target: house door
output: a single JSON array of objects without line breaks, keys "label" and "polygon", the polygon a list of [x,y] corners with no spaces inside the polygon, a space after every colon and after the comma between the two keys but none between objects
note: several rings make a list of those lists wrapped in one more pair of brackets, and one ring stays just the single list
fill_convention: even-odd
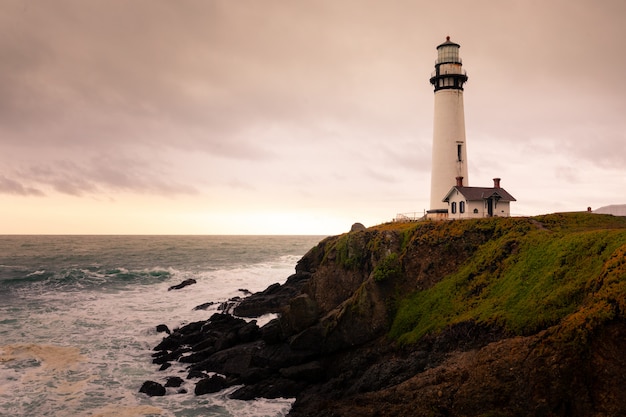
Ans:
[{"label": "house door", "polygon": [[493,216],[493,199],[491,198],[490,197],[487,201],[488,208],[487,206],[488,212],[488,216],[491,217]]}]

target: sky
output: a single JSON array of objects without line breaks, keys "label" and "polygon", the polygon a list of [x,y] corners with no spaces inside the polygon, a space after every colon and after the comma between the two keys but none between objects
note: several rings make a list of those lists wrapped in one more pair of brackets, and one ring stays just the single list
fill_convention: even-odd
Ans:
[{"label": "sky", "polygon": [[470,186],[491,186],[494,176],[517,200],[511,207],[512,215],[533,215],[626,203],[626,81],[626,3],[622,0],[449,0],[445,2],[403,0],[0,0],[0,234],[336,234],[348,231],[355,221],[370,226],[390,221],[399,213],[424,213],[429,203],[434,92],[429,82],[438,46],[447,36],[461,45],[460,54],[469,79],[464,92],[465,116]]}]

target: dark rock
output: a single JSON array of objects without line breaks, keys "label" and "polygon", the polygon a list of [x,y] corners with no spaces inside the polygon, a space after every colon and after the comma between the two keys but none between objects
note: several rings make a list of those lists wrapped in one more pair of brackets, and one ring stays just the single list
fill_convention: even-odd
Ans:
[{"label": "dark rock", "polygon": [[165,387],[159,383],[152,381],[145,381],[138,392],[144,393],[149,396],[164,396],[166,392]]},{"label": "dark rock", "polygon": [[247,289],[239,289],[237,290],[241,292],[245,295],[248,296],[252,294],[252,292]]},{"label": "dark rock", "polygon": [[266,368],[256,367],[252,367],[254,368],[250,368],[243,373],[240,378],[241,382],[245,384],[253,384],[267,379],[271,376],[273,372]]},{"label": "dark rock", "polygon": [[207,349],[212,348],[214,347],[217,340],[217,339],[218,338],[211,334],[212,335],[207,335],[205,339],[191,347],[191,350],[195,352],[203,351]]},{"label": "dark rock", "polygon": [[187,279],[176,285],[172,286],[168,288],[168,291],[172,290],[176,290],[181,289],[185,287],[196,283],[197,281],[194,279]]},{"label": "dark rock", "polygon": [[168,326],[164,324],[159,324],[161,325],[157,325],[156,330],[156,331],[160,333],[160,332],[164,332],[168,334],[168,335],[172,333],[171,332],[168,327]]},{"label": "dark rock", "polygon": [[182,355],[190,350],[189,348],[179,348],[171,352],[163,351],[158,352],[155,357],[154,355],[153,363],[158,364],[163,364],[167,362],[174,361],[178,360]]},{"label": "dark rock", "polygon": [[248,323],[241,318],[235,317],[229,314],[219,313],[214,313],[209,319],[202,327],[202,331],[206,333],[210,331],[218,331],[222,332],[230,330],[235,327],[239,327]]},{"label": "dark rock", "polygon": [[215,304],[215,302],[207,302],[193,308],[193,310],[205,310],[207,309],[211,306]]},{"label": "dark rock", "polygon": [[185,394],[189,391],[186,390],[188,389],[182,388],[178,390],[177,393],[181,394]]},{"label": "dark rock", "polygon": [[326,375],[325,371],[320,362],[316,361],[313,361],[308,363],[284,368],[280,370],[280,375],[287,379],[305,381],[311,383],[319,382],[324,380]]},{"label": "dark rock", "polygon": [[237,334],[238,329],[234,329],[222,335],[215,343],[215,350],[220,351],[229,348],[237,344],[239,340]]},{"label": "dark rock", "polygon": [[196,364],[192,365],[191,370],[202,371],[215,372],[226,375],[232,375],[241,376],[251,366],[254,355],[260,350],[260,342],[254,342],[248,344],[238,345],[224,350],[218,351],[205,360]]},{"label": "dark rock", "polygon": [[180,333],[178,334],[184,335],[197,332],[201,330],[206,323],[206,321],[198,321],[196,322],[192,322],[187,324],[179,329],[176,329],[175,332]]},{"label": "dark rock", "polygon": [[304,330],[290,339],[289,345],[292,350],[307,351],[317,353],[321,352],[321,348],[324,340],[324,330],[321,325],[317,325],[308,328]]},{"label": "dark rock", "polygon": [[317,303],[312,298],[306,294],[301,294],[291,299],[288,304],[281,319],[283,326],[287,328],[290,333],[298,333],[303,330],[316,323],[318,319],[319,311]]},{"label": "dark rock", "polygon": [[201,371],[192,369],[188,374],[187,376],[187,380],[188,379],[207,378],[208,376],[207,374]]},{"label": "dark rock", "polygon": [[171,363],[167,362],[163,363],[159,369],[159,371],[163,371],[171,367]]},{"label": "dark rock", "polygon": [[233,297],[227,301],[220,304],[217,309],[223,313],[223,314],[227,314],[229,315],[233,312],[237,305],[241,302],[242,298],[240,297]]},{"label": "dark rock", "polygon": [[424,371],[427,366],[432,365],[436,363],[427,351],[417,351],[404,358],[394,357],[383,360],[379,358],[365,358],[361,362],[354,364],[365,371],[356,380],[347,391],[350,394],[380,390],[400,383],[414,375]]},{"label": "dark rock", "polygon": [[279,319],[273,319],[260,329],[261,335],[262,340],[269,344],[275,344],[285,340],[283,334],[281,324]]},{"label": "dark rock", "polygon": [[279,313],[288,303],[290,299],[298,295],[306,282],[310,279],[311,275],[310,273],[304,271],[291,275],[283,285],[277,283],[271,285],[263,291],[255,293],[247,297],[234,307],[233,312],[235,315],[243,317],[257,317],[271,313]]},{"label": "dark rock", "polygon": [[251,321],[238,329],[237,334],[238,338],[241,343],[246,343],[251,342],[260,338],[261,334],[260,330],[258,326],[255,321]]},{"label": "dark rock", "polygon": [[366,230],[366,228],[362,223],[356,222],[358,223],[354,223],[351,227],[350,232],[361,231]]},{"label": "dark rock", "polygon": [[257,384],[249,385],[244,386],[238,389],[229,396],[231,399],[246,400],[251,400],[257,398],[287,398],[297,396],[307,385],[306,383],[282,378],[271,378],[269,379]]},{"label": "dark rock", "polygon": [[155,346],[153,350],[158,351],[171,351],[175,350],[180,347],[180,334],[174,334],[169,336],[165,338],[156,346]]},{"label": "dark rock", "polygon": [[197,382],[194,391],[196,395],[201,395],[209,393],[213,393],[218,392],[227,387],[226,380],[222,377],[218,375],[214,375],[209,378],[205,378]]},{"label": "dark rock", "polygon": [[184,382],[185,381],[181,378],[176,376],[172,377],[168,377],[166,382],[165,387],[180,387]]},{"label": "dark rock", "polygon": [[186,334],[180,339],[180,344],[183,345],[192,346],[204,340],[205,336],[202,331],[197,331],[192,333]]},{"label": "dark rock", "polygon": [[209,347],[209,348],[199,351],[193,353],[189,355],[180,357],[179,362],[184,363],[196,363],[205,360],[215,353],[216,349],[213,347]]},{"label": "dark rock", "polygon": [[287,344],[281,343],[280,344],[268,345],[263,344],[261,349],[253,350],[252,365],[263,367],[270,369],[275,370],[300,364],[316,359],[318,355],[314,352],[306,350],[298,351],[294,351]]}]

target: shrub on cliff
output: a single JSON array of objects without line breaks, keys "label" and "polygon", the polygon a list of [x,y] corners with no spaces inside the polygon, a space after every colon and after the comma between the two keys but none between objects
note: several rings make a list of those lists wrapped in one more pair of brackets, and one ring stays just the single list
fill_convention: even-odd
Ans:
[{"label": "shrub on cliff", "polygon": [[391,253],[381,261],[378,264],[374,269],[372,273],[373,278],[376,282],[380,282],[395,278],[399,276],[402,272],[402,265],[400,261],[399,257],[397,253]]},{"label": "shrub on cliff", "polygon": [[[403,343],[414,343],[426,334],[440,331],[449,326],[468,321],[499,327],[511,334],[527,335],[560,323],[588,323],[582,330],[571,324],[572,334],[568,336],[584,340],[583,331],[592,331],[596,325],[626,311],[624,289],[626,278],[626,267],[623,260],[626,249],[626,219],[582,213],[548,215],[529,219],[497,219],[498,229],[493,238],[480,246],[462,266],[432,287],[415,293],[400,302],[389,334]],[[468,222],[456,222],[444,228],[460,233],[458,228],[474,226]],[[434,239],[423,235],[421,239]],[[535,227],[528,227],[530,221]]]}]

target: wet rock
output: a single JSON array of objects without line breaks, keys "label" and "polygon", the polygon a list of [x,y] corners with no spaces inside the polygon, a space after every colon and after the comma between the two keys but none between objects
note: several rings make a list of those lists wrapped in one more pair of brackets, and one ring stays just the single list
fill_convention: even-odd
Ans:
[{"label": "wet rock", "polygon": [[240,342],[245,343],[251,342],[257,339],[262,335],[259,328],[255,321],[251,321],[237,330],[237,336]]},{"label": "wet rock", "polygon": [[191,370],[199,371],[214,372],[226,375],[230,375],[239,376],[245,373],[251,366],[254,356],[261,348],[260,342],[248,343],[250,344],[239,345],[223,350],[217,352],[213,354],[205,360],[192,365]]},{"label": "wet rock", "polygon": [[178,348],[170,352],[168,351],[161,351],[152,355],[154,356],[153,363],[161,365],[171,361],[175,361],[179,359],[182,355],[190,350],[189,348]]},{"label": "wet rock", "polygon": [[201,371],[197,370],[192,370],[188,373],[187,378],[188,379],[193,379],[204,378],[208,378],[208,375],[205,373]]},{"label": "wet rock", "polygon": [[215,302],[208,302],[201,304],[193,308],[193,310],[197,311],[200,310],[207,310],[207,309],[215,304]]},{"label": "wet rock", "polygon": [[241,376],[240,381],[245,384],[254,384],[267,379],[270,378],[273,373],[272,371],[266,368],[257,367],[253,367],[245,371]]},{"label": "wet rock", "polygon": [[214,375],[209,378],[205,378],[199,381],[196,385],[194,391],[195,395],[205,395],[203,394],[218,392],[227,387],[226,379],[218,375]]},{"label": "wet rock", "polygon": [[174,376],[175,377],[168,377],[166,382],[165,387],[174,387],[176,388],[181,386],[184,382],[184,381],[182,378]]},{"label": "wet rock", "polygon": [[176,285],[172,286],[168,288],[168,291],[172,290],[176,290],[181,289],[185,287],[196,283],[197,281],[194,279],[187,279]]},{"label": "wet rock", "polygon": [[167,337],[162,340],[158,345],[153,348],[153,350],[158,351],[172,351],[176,349],[180,346],[180,334],[174,334]]},{"label": "wet rock", "polygon": [[305,381],[311,383],[319,382],[325,380],[325,371],[320,362],[316,361],[313,361],[308,363],[284,368],[280,370],[280,375],[287,379],[294,380]]},{"label": "wet rock", "polygon": [[287,398],[297,396],[308,385],[305,383],[278,377],[267,379],[258,384],[246,385],[238,389],[229,396],[231,399],[246,400],[251,400],[257,398]]},{"label": "wet rock", "polygon": [[217,351],[214,347],[209,347],[209,348],[195,352],[189,355],[181,357],[178,362],[185,363],[197,363],[203,361],[207,359]]},{"label": "wet rock", "polygon": [[164,396],[166,392],[165,387],[159,383],[152,381],[145,381],[138,392],[144,393],[149,396]]},{"label": "wet rock", "polygon": [[168,334],[168,335],[172,333],[171,332],[167,325],[163,324],[161,324],[156,326],[156,331],[159,333],[164,332]]},{"label": "wet rock", "polygon": [[234,310],[238,304],[242,301],[242,297],[233,297],[228,300],[228,301],[221,303],[218,307],[218,311],[220,311],[224,314],[230,315]]},{"label": "wet rock", "polygon": [[269,344],[275,344],[279,343],[284,340],[281,323],[279,319],[273,319],[260,329],[261,335],[262,340]]},{"label": "wet rock", "polygon": [[302,271],[290,276],[285,283],[281,285],[277,283],[271,285],[261,292],[255,293],[245,298],[237,305],[233,309],[234,314],[241,317],[259,317],[266,314],[275,313],[279,313],[288,303],[290,299],[298,295],[304,285],[310,278],[312,274]]}]

